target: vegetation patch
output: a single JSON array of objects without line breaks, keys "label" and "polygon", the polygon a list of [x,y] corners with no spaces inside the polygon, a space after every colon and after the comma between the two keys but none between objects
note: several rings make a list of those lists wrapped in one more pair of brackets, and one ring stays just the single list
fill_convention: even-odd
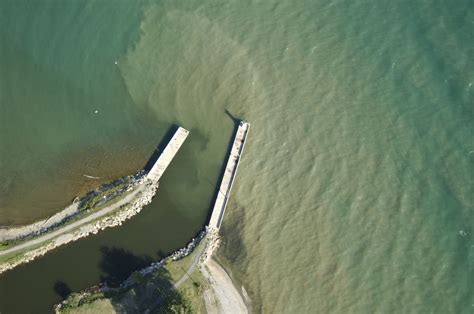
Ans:
[{"label": "vegetation patch", "polygon": [[103,185],[99,188],[87,194],[79,200],[79,211],[85,211],[102,207],[118,197],[124,195],[124,193],[131,190],[138,180],[140,176],[136,175],[137,176],[127,176],[117,180],[107,183]]},{"label": "vegetation patch", "polygon": [[181,291],[174,289],[169,273],[166,268],[160,268],[151,275],[146,278],[138,272],[134,272],[131,277],[133,280],[133,284],[126,288],[121,287],[117,288],[99,288],[95,291],[88,291],[80,293],[73,293],[64,301],[60,305],[56,306],[56,312],[63,313],[77,313],[86,308],[93,313],[98,312],[104,305],[105,299],[113,308],[114,312],[131,313],[142,313],[151,307],[155,307],[153,313],[192,313],[192,302]]},{"label": "vegetation patch", "polygon": [[70,309],[82,306],[88,304],[92,303],[98,300],[104,299],[105,297],[104,293],[99,290],[87,292],[79,293],[74,293],[70,294],[68,298],[68,302],[63,304],[62,309],[62,310],[66,312]]},{"label": "vegetation patch", "polygon": [[[123,264],[136,266],[140,264],[150,264],[149,258],[136,256],[129,252],[121,249],[103,249],[104,259],[101,265],[103,271],[110,275],[105,277],[107,283],[116,283],[116,279],[122,278],[121,285],[116,288],[104,287],[96,287],[94,292],[90,290],[80,293],[73,293],[64,301],[55,307],[56,312],[63,313],[104,313],[108,312],[125,313],[142,313],[148,311],[152,313],[205,313],[205,306],[201,296],[206,282],[197,267],[191,273],[187,272],[195,259],[201,245],[205,245],[204,241],[198,245],[193,253],[186,257],[177,261],[167,257],[162,267],[156,269],[150,273],[135,271],[125,281],[122,272]],[[188,279],[176,290],[174,283],[187,275]],[[118,271],[117,265],[122,265]]]},{"label": "vegetation patch", "polygon": [[39,231],[20,238],[0,242],[0,250],[4,250],[10,247],[12,247],[37,237],[48,233],[58,229],[58,228],[69,224],[108,206],[113,200],[116,202],[123,198],[127,195],[132,192],[138,181],[140,176],[136,175],[134,176],[129,176],[104,184],[99,188],[87,194],[79,200],[79,212],[51,226],[50,228]]},{"label": "vegetation patch", "polygon": [[[131,205],[127,203],[121,206],[112,212],[108,213],[109,214],[94,219],[89,222],[76,227],[72,229],[66,233],[45,241],[24,249],[19,250],[11,253],[0,256],[0,266],[6,263],[12,264],[16,262],[25,258],[25,254],[49,245],[57,239],[57,238],[67,234],[72,235],[76,232],[87,226],[93,225],[97,223],[101,223],[112,217],[116,217],[120,213],[128,210]],[[6,241],[2,242],[3,245],[1,250],[7,249],[23,242],[25,240],[15,240],[11,241]],[[136,196],[138,198],[140,197],[142,192],[138,192]],[[69,221],[70,224],[74,221]]]}]

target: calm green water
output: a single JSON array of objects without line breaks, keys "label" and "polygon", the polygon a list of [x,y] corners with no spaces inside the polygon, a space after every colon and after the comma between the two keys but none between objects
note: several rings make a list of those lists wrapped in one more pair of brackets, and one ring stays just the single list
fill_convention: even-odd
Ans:
[{"label": "calm green water", "polygon": [[[0,1],[0,6],[0,225],[25,224],[64,208],[73,197],[101,182],[140,170],[169,127],[177,123],[191,130],[191,136],[163,179],[155,201],[127,224],[62,248],[41,259],[0,276],[0,313],[45,313],[60,297],[55,286],[59,280],[75,291],[98,282],[107,274],[102,247],[127,249],[135,255],[155,258],[185,243],[204,223],[233,125],[223,109],[252,122],[252,130],[224,223],[224,242],[219,255],[237,281],[244,284],[256,313],[471,313],[474,309],[473,173],[474,7],[471,1],[335,1],[89,1]],[[90,180],[82,174],[100,176],[101,180]]]}]

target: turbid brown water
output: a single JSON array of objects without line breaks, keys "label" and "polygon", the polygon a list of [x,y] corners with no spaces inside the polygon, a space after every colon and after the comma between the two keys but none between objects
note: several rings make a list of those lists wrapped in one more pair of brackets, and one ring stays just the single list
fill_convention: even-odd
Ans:
[{"label": "turbid brown water", "polygon": [[[252,128],[223,225],[224,241],[221,257],[236,279],[244,283],[256,311],[276,313],[365,313],[369,312],[472,313],[474,301],[472,284],[474,255],[473,230],[473,86],[474,78],[472,25],[474,18],[472,1],[325,1],[92,1],[1,1],[0,7],[0,224],[21,224],[60,210],[77,194],[98,183],[82,174],[109,179],[138,171],[171,125],[178,124],[190,130],[192,135],[166,176],[152,205],[123,227],[86,239],[0,277],[0,312],[45,312],[52,303],[60,299],[56,283],[61,280],[74,291],[93,284],[117,268],[111,267],[109,250],[100,250],[101,246],[123,248],[136,255],[154,256],[183,245],[204,223],[233,126],[224,109],[251,122]],[[140,265],[126,254],[130,266]]]}]

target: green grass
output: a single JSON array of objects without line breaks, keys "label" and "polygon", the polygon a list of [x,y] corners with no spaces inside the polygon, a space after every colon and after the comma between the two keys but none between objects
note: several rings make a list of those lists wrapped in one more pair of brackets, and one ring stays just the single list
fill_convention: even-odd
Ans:
[{"label": "green grass", "polygon": [[206,313],[204,301],[203,296],[203,291],[208,286],[200,270],[196,269],[190,275],[193,280],[187,280],[178,290],[184,297],[184,298],[188,300],[192,309],[194,313]]},{"label": "green grass", "polygon": [[[0,243],[0,251],[13,247],[20,244],[34,239],[38,237],[43,236],[51,232],[55,231],[68,225],[78,220],[86,217],[112,204],[108,203],[103,204],[92,209],[85,210],[72,218],[67,220],[63,223],[52,229],[46,232],[42,233],[38,235],[27,237],[21,239],[4,241]],[[39,244],[36,246],[29,248],[24,251],[15,252],[5,256],[0,256],[0,264],[1,264],[9,260],[9,258],[18,255],[22,255],[28,251],[31,251],[42,246],[50,243],[58,237]],[[105,216],[103,216],[93,220],[87,224],[81,225],[65,234],[71,234],[78,230],[82,227],[92,224],[105,219],[112,216],[116,215],[120,210],[125,210],[125,208],[118,207],[117,209]],[[132,190],[124,193],[117,197],[113,199],[114,203],[118,202],[128,195],[134,191],[133,188]],[[136,195],[139,197],[140,193]]]},{"label": "green grass", "polygon": [[[127,210],[127,205],[123,206],[125,207],[120,207],[108,214],[104,216],[95,219],[91,221],[86,224],[81,225],[75,228],[64,234],[58,236],[54,238],[25,249],[18,251],[12,253],[4,256],[0,256],[0,265],[7,262],[11,263],[23,258],[24,254],[49,244],[56,240],[57,238],[66,234],[72,234],[80,230],[82,227],[94,224],[98,222],[114,216],[118,213],[124,210]],[[15,245],[19,244],[24,241],[17,240],[13,241],[3,242],[0,250],[4,250]],[[77,220],[78,219],[69,221],[65,224],[60,226],[63,227]],[[80,217],[82,218],[93,213],[90,210],[86,215]],[[141,193],[137,193],[137,197],[139,197]],[[42,233],[41,236],[42,236],[48,233]],[[30,240],[35,238],[33,237],[27,239]],[[116,201],[118,201],[123,198],[121,198]],[[128,193],[123,196],[125,197]]]},{"label": "green grass", "polygon": [[94,302],[94,301],[104,299],[105,297],[104,293],[100,291],[91,291],[93,292],[88,292],[84,294],[72,293],[68,298],[68,302],[65,308],[65,309],[70,308],[78,307],[82,304],[88,304]]},{"label": "green grass", "polygon": [[27,248],[2,256],[0,256],[0,265],[9,262],[7,263],[12,263],[23,258],[26,253],[47,245],[49,244],[57,238],[55,238],[38,244],[29,248]]},{"label": "green grass", "polygon": [[114,308],[110,300],[106,299],[104,294],[99,291],[93,291],[84,295],[76,293],[71,294],[68,298],[67,304],[61,309],[61,313],[115,313]]},{"label": "green grass", "polygon": [[106,202],[100,206],[96,206],[104,197],[111,196],[118,193],[120,194],[119,197],[123,194],[127,194],[126,189],[134,184],[132,176],[128,176],[105,184],[96,190],[89,193],[80,200],[81,204],[79,210],[95,210],[108,204],[113,200],[117,198],[114,197]]},{"label": "green grass", "polygon": [[167,258],[167,263],[166,267],[170,273],[174,281],[178,280],[185,274],[184,270],[188,268],[192,261],[192,256],[194,256],[194,251],[193,253],[182,259],[177,261],[172,261],[171,258]]},{"label": "green grass", "polygon": [[7,249],[10,245],[8,242],[0,242],[0,251],[3,250]]},{"label": "green grass", "polygon": [[79,307],[72,308],[61,310],[61,313],[66,313],[87,314],[93,314],[102,313],[100,314],[116,313],[116,312],[113,305],[111,301],[107,299],[101,299],[89,304],[84,304]]},{"label": "green grass", "polygon": [[[205,313],[205,307],[202,294],[207,284],[197,266],[193,272],[187,275],[184,270],[188,268],[192,262],[200,247],[206,241],[202,241],[192,254],[178,261],[173,261],[168,257],[166,265],[145,278],[138,272],[131,274],[134,284],[125,290],[117,289],[112,296],[108,291],[106,296],[101,292],[97,292],[83,297],[79,294],[72,294],[66,301],[67,305],[60,313],[108,313],[118,308],[141,312],[148,307],[155,301],[160,298],[164,298],[163,304],[154,311],[154,313],[169,313],[175,311],[178,313]],[[170,288],[173,282],[180,279],[183,275],[191,277],[177,291]]]},{"label": "green grass", "polygon": [[[4,241],[0,243],[0,250],[17,245],[56,230],[71,223],[83,218],[108,206],[113,202],[118,202],[129,194],[133,192],[136,186],[134,186],[133,176],[127,176],[102,185],[101,187],[94,191],[90,192],[80,199],[79,202],[82,203],[79,208],[79,213],[67,218],[56,225],[52,229],[37,235],[28,236],[18,239]],[[96,205],[105,197],[113,195],[114,194],[118,194],[100,205]],[[135,187],[129,191],[126,190],[131,186]]]},{"label": "green grass", "polygon": [[[4,250],[15,246],[22,243],[22,242],[26,241],[25,238],[21,239],[9,240],[3,241],[0,245],[0,250]],[[29,237],[32,238],[34,237]]]}]

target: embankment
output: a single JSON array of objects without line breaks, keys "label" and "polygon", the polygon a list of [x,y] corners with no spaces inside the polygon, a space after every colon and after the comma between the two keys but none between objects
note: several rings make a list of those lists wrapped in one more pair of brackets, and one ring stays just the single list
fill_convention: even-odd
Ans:
[{"label": "embankment", "polygon": [[[243,297],[234,286],[230,277],[227,273],[212,257],[220,242],[219,230],[232,187],[248,133],[250,124],[243,120],[239,125],[228,156],[216,199],[212,208],[211,216],[208,226],[202,231],[185,247],[176,251],[168,257],[153,263],[149,266],[136,272],[123,282],[119,290],[128,289],[136,285],[136,273],[141,275],[137,276],[151,282],[160,269],[166,266],[167,260],[176,261],[191,255],[191,261],[181,278],[177,279],[169,289],[179,289],[181,285],[187,281],[197,265],[206,282],[203,294],[207,313],[248,313],[249,311]],[[56,312],[60,312],[64,309],[77,308],[76,304],[82,304],[78,301],[86,301],[91,292],[85,291],[71,297],[55,307]],[[160,305],[162,297],[158,296],[145,313],[152,311]],[[105,292],[110,288],[100,286],[95,292],[103,296],[101,300],[105,299]],[[159,176],[164,169],[158,166],[154,168],[154,175]],[[201,247],[194,251],[201,241]]]},{"label": "embankment", "polygon": [[35,237],[58,228],[67,222],[82,217],[92,210],[101,207],[125,194],[132,189],[144,175],[140,172],[134,176],[127,176],[111,182],[104,184],[95,190],[88,193],[81,198],[77,197],[72,204],[65,209],[55,214],[50,217],[33,223],[28,225],[15,227],[0,227],[0,243],[18,242],[30,238]]},{"label": "embankment", "polygon": [[[68,230],[60,235],[55,234],[52,240],[47,239],[39,247],[33,248],[20,248],[26,252],[20,252],[4,262],[0,265],[0,273],[7,271],[19,265],[33,260],[60,246],[74,241],[87,236],[91,234],[95,234],[104,229],[120,225],[126,220],[137,214],[142,210],[144,206],[150,203],[158,187],[157,183],[149,182],[143,186],[143,189],[138,192],[135,199],[126,204],[121,205],[119,211],[109,216],[101,216],[98,220],[95,216],[92,220],[97,219],[87,224],[71,228],[73,230]],[[0,254],[6,255],[15,253],[0,251]],[[116,211],[115,207],[112,211]]]},{"label": "embankment", "polygon": [[20,238],[28,237],[29,235],[41,232],[59,223],[65,219],[74,215],[78,213],[79,209],[79,204],[75,202],[61,211],[48,218],[38,221],[28,225],[17,227],[4,227],[0,228],[0,242],[14,240]]}]

